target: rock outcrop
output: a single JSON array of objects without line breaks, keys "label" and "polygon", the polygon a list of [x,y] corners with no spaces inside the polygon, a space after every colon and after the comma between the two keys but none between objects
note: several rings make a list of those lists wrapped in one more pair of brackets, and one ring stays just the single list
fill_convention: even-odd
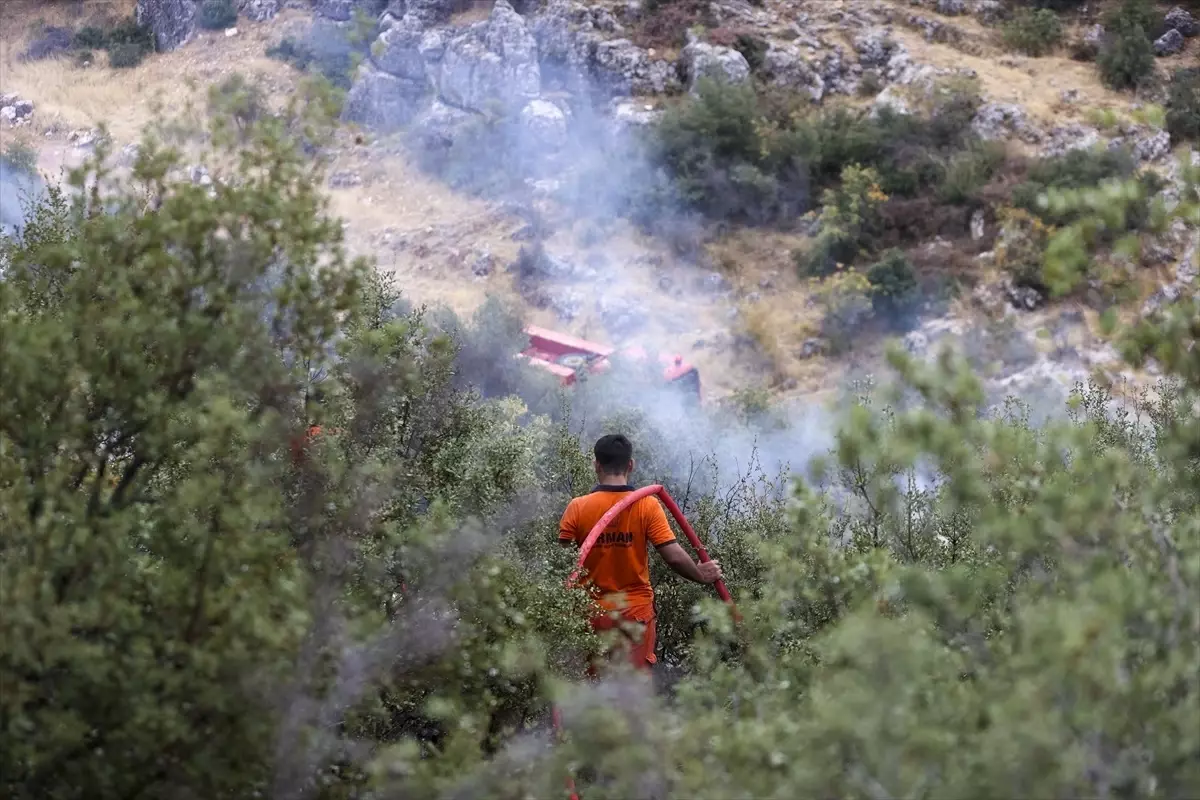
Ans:
[{"label": "rock outcrop", "polygon": [[686,78],[689,92],[696,92],[700,81],[706,78],[728,83],[744,83],[750,79],[750,67],[744,56],[733,48],[709,44],[694,39],[684,49],[681,55],[681,67]]},{"label": "rock outcrop", "polygon": [[1177,54],[1182,51],[1185,45],[1185,38],[1179,30],[1175,29],[1170,29],[1154,42],[1154,49],[1157,56],[1169,56]]},{"label": "rock outcrop", "polygon": [[0,95],[0,119],[11,125],[20,125],[28,122],[32,116],[34,109],[34,104],[14,94]]},{"label": "rock outcrop", "polygon": [[988,103],[978,109],[972,121],[972,129],[983,140],[997,140],[1014,136],[1027,143],[1039,143],[1044,137],[1043,133],[1030,123],[1023,108],[1017,105],[1000,103]]},{"label": "rock outcrop", "polygon": [[189,41],[195,33],[198,4],[197,0],[137,0],[135,15],[138,24],[149,28],[154,37],[156,48],[163,52],[174,50]]},{"label": "rock outcrop", "polygon": [[448,104],[479,112],[487,111],[496,106],[505,110],[518,110],[540,93],[540,76],[536,42],[522,19],[506,0],[497,0],[488,20],[471,27],[447,40],[436,80],[436,86],[440,99]]},{"label": "rock outcrop", "polygon": [[1188,11],[1177,5],[1165,15],[1164,24],[1167,29],[1178,31],[1185,39],[1200,35],[1200,22]]},{"label": "rock outcrop", "polygon": [[624,29],[611,12],[600,6],[587,6],[565,0],[553,0],[533,21],[531,27],[539,48],[539,56],[544,85],[579,93],[598,93],[602,98],[674,91],[680,84],[676,66],[620,36]]},{"label": "rock outcrop", "polygon": [[279,12],[281,8],[281,0],[238,0],[238,10],[240,16],[253,22],[262,22],[274,18]]},{"label": "rock outcrop", "polygon": [[820,102],[824,97],[826,90],[825,82],[819,73],[811,67],[798,47],[772,45],[764,56],[760,72],[773,85],[796,91],[807,91],[815,102]]},{"label": "rock outcrop", "polygon": [[360,124],[371,129],[387,132],[398,130],[411,122],[423,105],[427,94],[426,84],[392,75],[378,68],[375,64],[368,62],[359,66],[352,88],[346,98],[343,111],[343,119]]}]

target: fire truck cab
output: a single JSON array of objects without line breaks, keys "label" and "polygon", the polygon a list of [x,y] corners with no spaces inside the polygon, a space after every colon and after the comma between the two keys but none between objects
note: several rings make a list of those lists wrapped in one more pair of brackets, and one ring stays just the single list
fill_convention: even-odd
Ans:
[{"label": "fire truck cab", "polygon": [[[641,347],[617,348],[585,340],[537,326],[527,326],[525,330],[529,337],[529,345],[519,354],[528,362],[557,376],[564,386],[573,385],[582,372],[597,374],[611,369],[610,357],[616,354],[644,363],[651,358]],[[656,359],[663,364],[663,381],[699,403],[701,396],[700,376],[696,367],[684,361],[682,356],[659,354]]]}]

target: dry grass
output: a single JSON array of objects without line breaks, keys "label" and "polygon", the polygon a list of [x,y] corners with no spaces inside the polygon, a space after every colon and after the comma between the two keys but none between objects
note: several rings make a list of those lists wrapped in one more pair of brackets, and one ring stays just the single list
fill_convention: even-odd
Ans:
[{"label": "dry grass", "polygon": [[751,338],[770,365],[775,383],[781,386],[795,385],[801,391],[816,391],[828,386],[835,370],[823,356],[804,357],[802,351],[805,340],[813,337],[818,329],[821,311],[811,299],[809,282],[800,280],[790,253],[798,247],[806,246],[808,239],[798,235],[756,230],[734,232],[709,246],[709,252],[744,298],[739,307],[740,327],[743,334]]},{"label": "dry grass", "polygon": [[27,0],[4,0],[6,24],[0,30],[0,88],[32,100],[36,105],[35,122],[44,131],[91,127],[105,122],[118,144],[136,140],[146,125],[155,118],[157,106],[171,113],[202,99],[208,86],[236,72],[262,79],[270,89],[286,91],[295,79],[291,68],[265,56],[266,47],[279,39],[278,26],[297,16],[293,13],[272,24],[239,23],[237,36],[227,38],[223,32],[199,32],[193,41],[175,52],[151,56],[142,64],[132,69],[112,70],[102,63],[88,68],[77,68],[66,57],[25,63],[18,58],[26,48],[32,27],[40,19],[51,24],[79,25],[98,17],[119,18],[131,12],[135,0],[85,0],[82,13],[70,14],[67,4],[42,8]]}]

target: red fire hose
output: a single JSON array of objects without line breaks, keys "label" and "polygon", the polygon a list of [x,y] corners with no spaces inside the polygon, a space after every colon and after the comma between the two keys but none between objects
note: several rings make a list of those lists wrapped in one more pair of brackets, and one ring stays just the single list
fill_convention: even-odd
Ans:
[{"label": "red fire hose", "polygon": [[[599,537],[613,520],[623,511],[643,498],[654,495],[659,497],[680,527],[697,553],[700,563],[709,562],[711,558],[692,527],[686,519],[678,505],[662,485],[650,485],[634,491],[624,497],[605,513],[593,527],[581,545],[576,567],[566,580],[566,585],[569,589],[576,583],[585,561]],[[722,580],[717,580],[714,585],[721,599],[732,607],[733,599]],[[556,734],[561,728],[561,720],[558,708],[554,707],[552,711],[552,719]],[[579,800],[579,796],[574,790],[574,780],[568,776],[567,785],[570,800]],[[734,609],[735,619],[738,612]]]}]

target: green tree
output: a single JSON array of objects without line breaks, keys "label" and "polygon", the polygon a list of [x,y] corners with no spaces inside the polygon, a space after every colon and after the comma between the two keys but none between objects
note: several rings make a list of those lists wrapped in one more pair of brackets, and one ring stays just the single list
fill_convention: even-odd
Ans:
[{"label": "green tree", "polygon": [[1131,90],[1143,85],[1154,76],[1154,49],[1148,33],[1152,30],[1154,10],[1145,0],[1122,0],[1122,4],[1110,14],[1106,22],[1107,38],[1098,55],[1097,62],[1102,80],[1111,88],[1121,90]]},{"label": "green tree", "polygon": [[[0,516],[6,521],[0,541],[0,781],[10,797],[552,797],[575,772],[583,797],[1137,796],[1192,797],[1200,783],[1200,602],[1200,349],[1200,305],[1189,299],[1139,321],[1118,338],[1131,365],[1153,358],[1166,377],[1153,396],[1115,399],[1101,387],[1077,387],[1066,419],[1035,430],[1018,404],[990,414],[981,384],[949,350],[927,365],[893,351],[897,387],[848,398],[834,448],[788,493],[776,477],[710,481],[689,492],[686,449],[629,414],[603,420],[645,441],[646,475],[667,480],[728,572],[740,617],[698,589],[660,581],[667,692],[622,671],[597,684],[579,682],[589,602],[561,585],[571,557],[552,541],[564,499],[587,488],[588,462],[573,424],[531,414],[516,398],[483,399],[459,374],[462,338],[422,310],[407,309],[387,279],[346,255],[318,188],[329,104],[305,94],[287,112],[229,118],[243,103],[227,105],[202,138],[211,187],[182,178],[183,146],[162,133],[143,142],[131,179],[109,172],[103,146],[64,192],[52,191],[0,258]],[[1070,290],[1092,249],[1144,193],[1135,180],[1051,191],[1045,202],[1071,223],[1053,233],[1046,257],[1046,285]],[[1156,209],[1153,222],[1200,229],[1197,170],[1187,167],[1176,205]],[[550,745],[550,702],[561,706],[564,738]]]}]

